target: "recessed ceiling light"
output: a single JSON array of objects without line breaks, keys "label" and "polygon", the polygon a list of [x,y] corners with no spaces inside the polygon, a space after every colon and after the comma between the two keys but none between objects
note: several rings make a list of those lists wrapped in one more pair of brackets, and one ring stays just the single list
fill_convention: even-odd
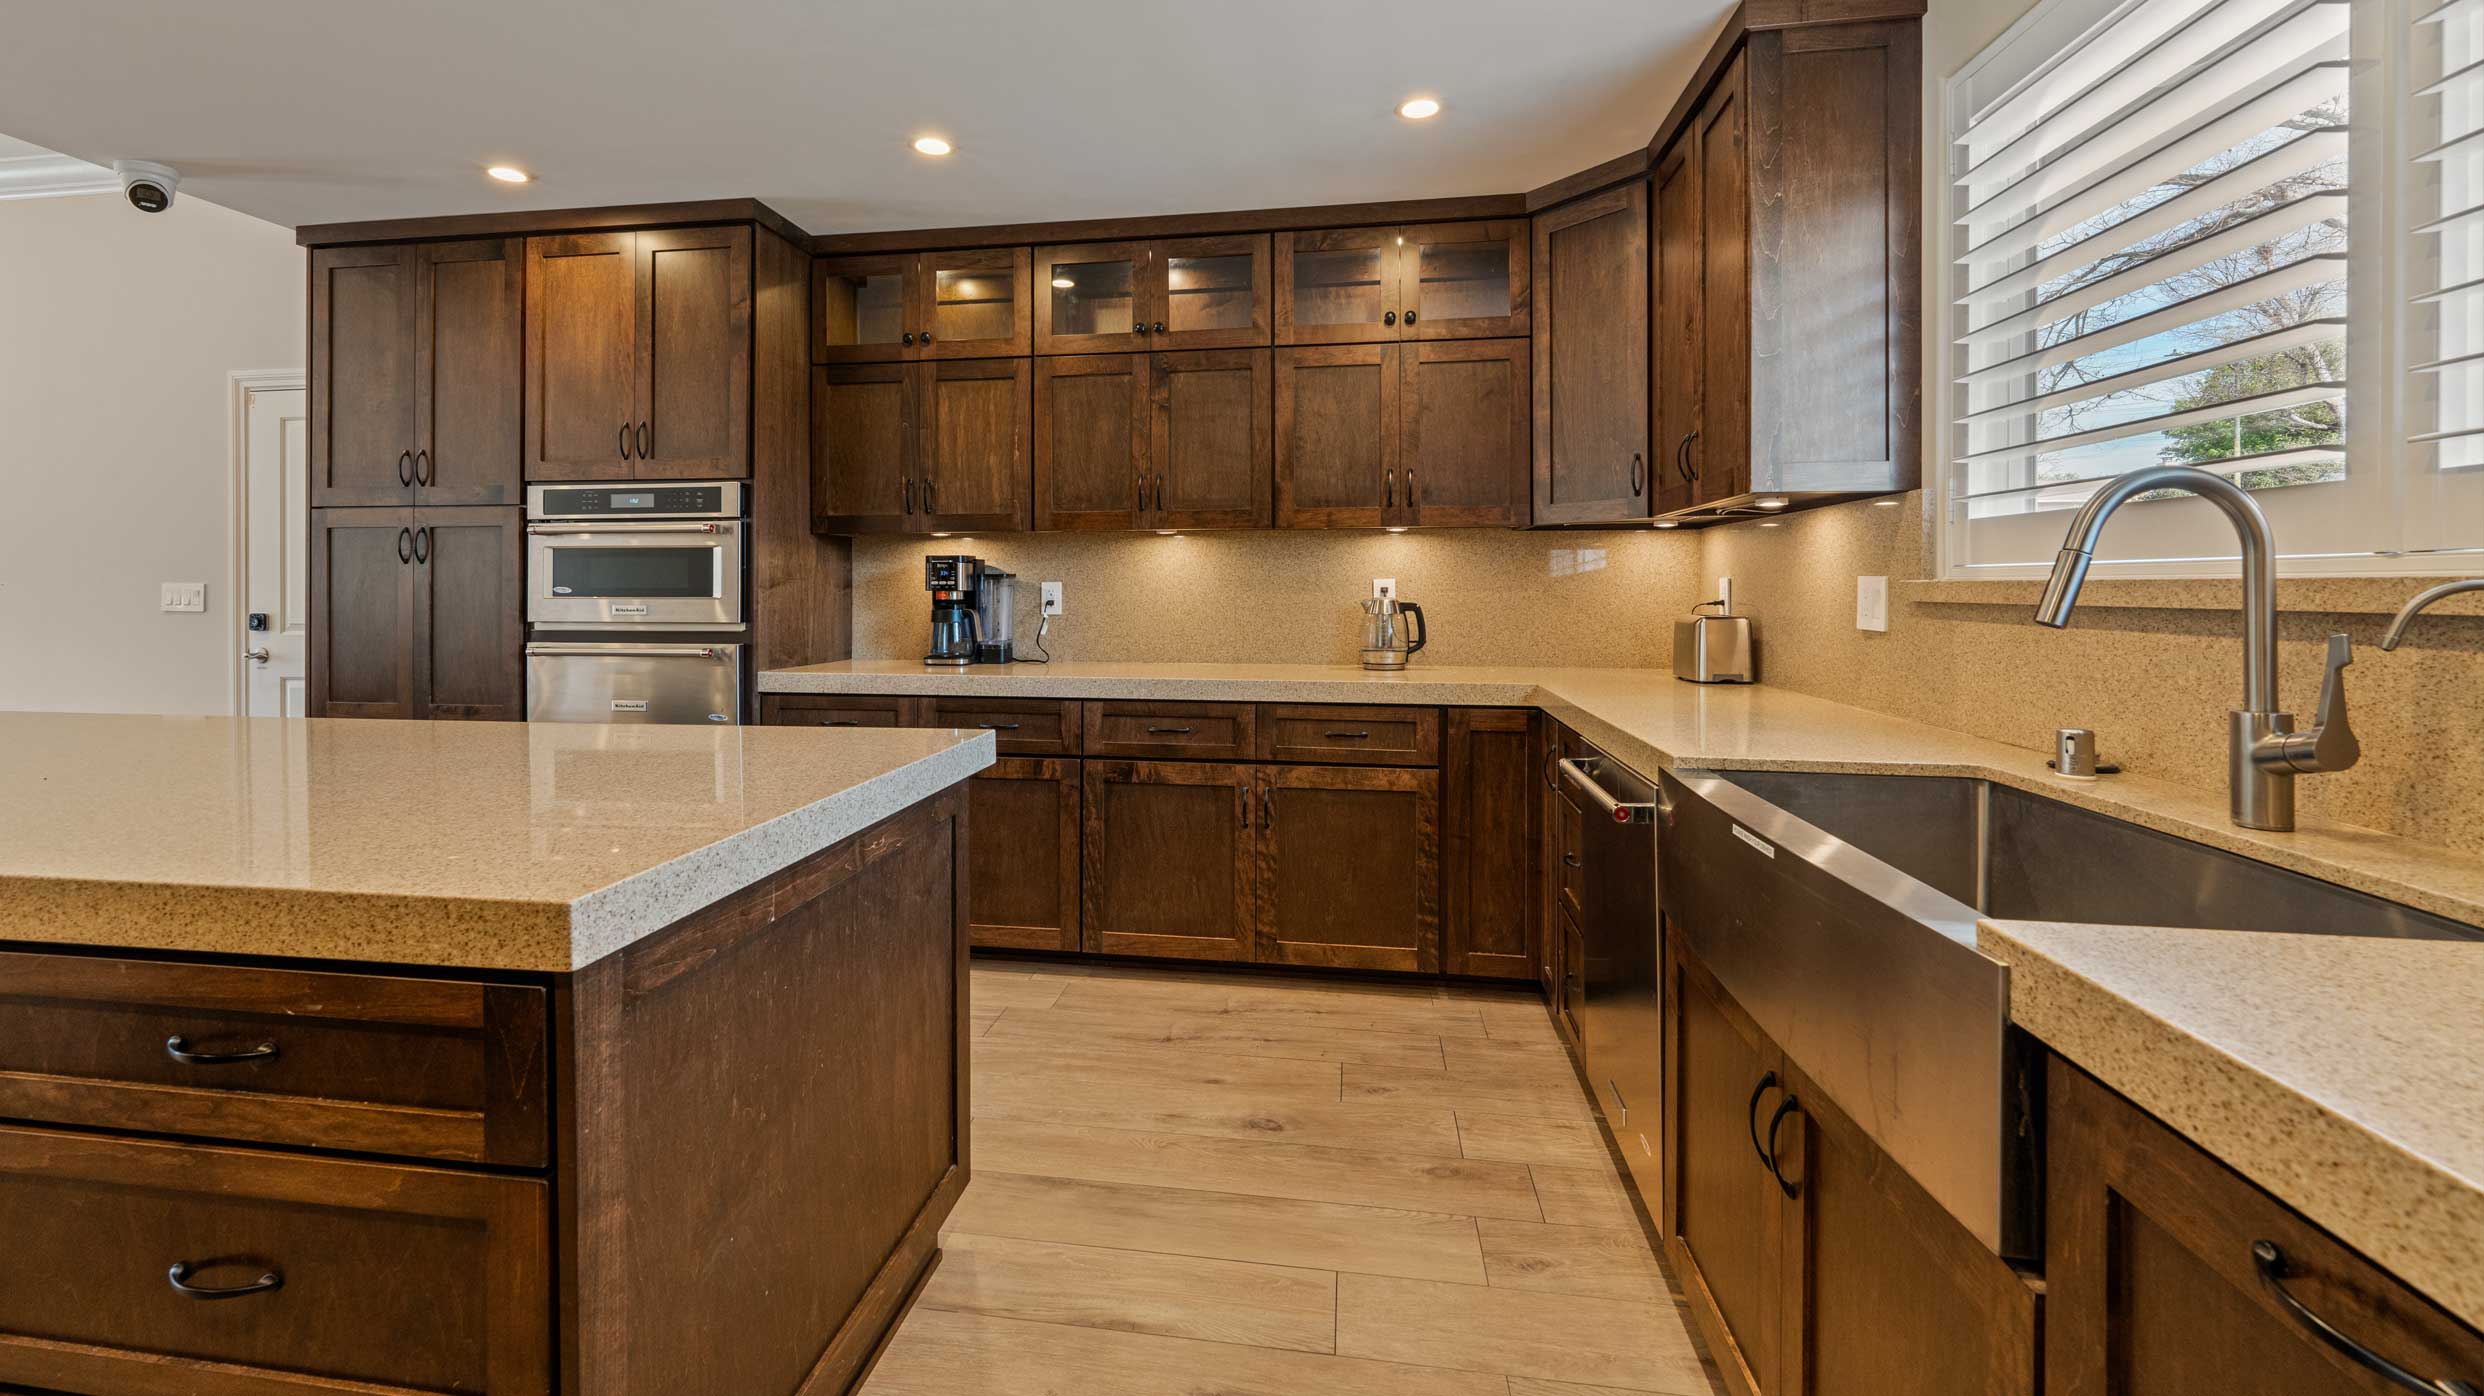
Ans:
[{"label": "recessed ceiling light", "polygon": [[524,169],[511,165],[500,164],[487,167],[487,175],[497,181],[514,184],[522,184],[530,182],[532,176]]},{"label": "recessed ceiling light", "polygon": [[929,156],[945,156],[951,153],[953,148],[949,141],[934,135],[925,135],[917,138],[911,143],[917,152]]},{"label": "recessed ceiling light", "polygon": [[1437,114],[1441,109],[1441,104],[1438,100],[1428,97],[1415,97],[1403,102],[1397,110],[1401,117],[1412,120],[1420,120],[1427,119]]},{"label": "recessed ceiling light", "polygon": [[1077,284],[1072,278],[1065,276],[1057,276],[1052,279],[1050,284],[1056,289],[1075,289]]}]

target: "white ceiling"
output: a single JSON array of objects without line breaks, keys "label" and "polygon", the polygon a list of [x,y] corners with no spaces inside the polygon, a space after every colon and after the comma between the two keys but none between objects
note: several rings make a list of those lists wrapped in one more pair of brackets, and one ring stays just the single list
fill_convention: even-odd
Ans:
[{"label": "white ceiling", "polygon": [[[755,195],[815,232],[1205,211],[1524,191],[1646,142],[1732,6],[1724,0],[1047,0],[275,0],[228,0],[212,5],[83,0],[11,7],[0,54],[0,131],[88,161],[157,159],[183,172],[183,191],[280,224]],[[1446,111],[1425,124],[1397,119],[1394,105],[1416,92],[1438,94]],[[479,169],[503,160],[538,173],[525,188],[494,185]],[[958,153],[932,162],[907,147],[924,130],[950,137]]]}]

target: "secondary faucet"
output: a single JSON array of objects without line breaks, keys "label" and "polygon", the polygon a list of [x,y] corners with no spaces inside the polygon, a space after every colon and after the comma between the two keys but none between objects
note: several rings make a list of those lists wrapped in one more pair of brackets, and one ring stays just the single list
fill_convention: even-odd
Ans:
[{"label": "secondary faucet", "polygon": [[2394,651],[2402,640],[2407,629],[2417,616],[2435,603],[2450,596],[2466,592],[2484,591],[2484,579],[2469,579],[2441,583],[2413,596],[2393,617],[2380,644],[2382,651]]},{"label": "secondary faucet", "polygon": [[2289,832],[2295,825],[2294,778],[2299,775],[2342,770],[2355,765],[2361,753],[2348,718],[2343,672],[2352,662],[2351,638],[2342,633],[2329,636],[2325,673],[2313,728],[2297,732],[2293,713],[2277,711],[2275,546],[2268,520],[2250,494],[2221,476],[2191,467],[2159,466],[2121,475],[2090,498],[2073,518],[2036,611],[2036,622],[2057,629],[2067,626],[2107,519],[2126,501],[2152,491],[2174,489],[2200,496],[2219,508],[2235,528],[2241,544],[2244,675],[2243,706],[2229,711],[2229,774],[2231,819],[2240,828]]}]

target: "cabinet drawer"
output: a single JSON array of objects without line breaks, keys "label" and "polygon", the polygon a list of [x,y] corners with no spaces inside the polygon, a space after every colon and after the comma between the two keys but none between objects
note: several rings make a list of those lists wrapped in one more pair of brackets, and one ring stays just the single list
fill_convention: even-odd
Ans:
[{"label": "cabinet drawer", "polygon": [[1085,705],[1085,753],[1089,756],[1168,760],[1249,760],[1254,756],[1254,712],[1250,704],[1232,704],[1125,701],[1088,701]]},{"label": "cabinet drawer", "polygon": [[1077,701],[1042,699],[927,698],[920,701],[927,710],[916,719],[922,726],[993,730],[999,755],[1007,756],[1045,756],[1076,755],[1081,751],[1080,705]]},{"label": "cabinet drawer", "polygon": [[1272,762],[1404,766],[1435,766],[1440,758],[1440,715],[1437,709],[1408,707],[1261,705],[1256,716],[1258,759]]},{"label": "cabinet drawer", "polygon": [[548,1162],[545,994],[540,988],[57,955],[0,953],[0,1118],[530,1168]]},{"label": "cabinet drawer", "polygon": [[[537,1396],[550,1390],[551,1310],[547,1185],[540,1180],[0,1127],[0,1235],[8,1236],[9,1264],[0,1267],[0,1381],[46,1389],[156,1396],[265,1396],[291,1391],[464,1392],[496,1396]],[[212,1302],[174,1288],[174,1266],[183,1282],[204,1290],[251,1288]]]},{"label": "cabinet drawer", "polygon": [[782,695],[768,695],[763,704],[764,725],[893,728],[916,725],[913,718],[920,700],[905,697]]}]

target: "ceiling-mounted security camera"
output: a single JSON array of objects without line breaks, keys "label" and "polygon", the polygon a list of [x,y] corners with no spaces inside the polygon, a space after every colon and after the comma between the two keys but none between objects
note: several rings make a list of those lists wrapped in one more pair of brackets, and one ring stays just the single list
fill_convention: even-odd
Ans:
[{"label": "ceiling-mounted security camera", "polygon": [[179,180],[178,172],[169,166],[147,161],[122,160],[115,162],[114,167],[125,196],[132,206],[145,213],[161,213],[172,205]]}]

